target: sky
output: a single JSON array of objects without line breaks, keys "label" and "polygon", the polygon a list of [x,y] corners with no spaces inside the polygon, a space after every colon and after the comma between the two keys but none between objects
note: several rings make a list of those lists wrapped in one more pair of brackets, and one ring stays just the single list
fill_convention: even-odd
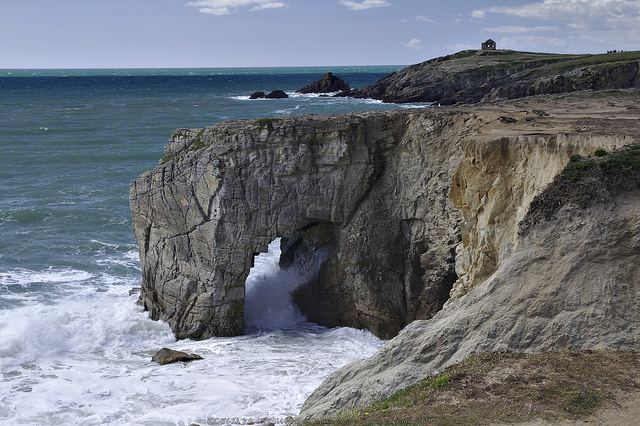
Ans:
[{"label": "sky", "polygon": [[467,49],[479,49],[482,42],[490,38],[496,41],[498,49],[559,53],[603,53],[610,50],[640,50],[640,0],[253,0],[0,0],[0,68],[155,68],[377,65],[408,65]]}]

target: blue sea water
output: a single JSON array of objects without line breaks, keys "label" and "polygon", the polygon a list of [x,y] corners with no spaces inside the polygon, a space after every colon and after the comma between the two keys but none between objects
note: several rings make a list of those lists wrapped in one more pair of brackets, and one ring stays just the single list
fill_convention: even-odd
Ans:
[{"label": "blue sea water", "polygon": [[[280,306],[297,279],[276,268],[279,254],[277,241],[258,259],[247,284],[247,334],[234,338],[214,338],[203,342],[176,341],[166,324],[149,320],[128,291],[140,285],[141,277],[128,204],[129,182],[158,163],[172,130],[181,127],[201,127],[228,119],[410,107],[365,100],[299,95],[292,92],[330,71],[359,88],[401,67],[338,67],[330,68],[278,68],[131,70],[0,70],[0,424],[179,424],[243,424],[263,419],[279,420],[297,414],[304,399],[323,379],[342,364],[373,353],[383,343],[367,332],[343,328],[327,329],[306,322],[292,305]],[[164,346],[201,354],[204,361],[161,367],[149,361],[153,352]],[[257,90],[266,91],[282,88],[292,97],[278,100],[249,100],[248,95]]]}]

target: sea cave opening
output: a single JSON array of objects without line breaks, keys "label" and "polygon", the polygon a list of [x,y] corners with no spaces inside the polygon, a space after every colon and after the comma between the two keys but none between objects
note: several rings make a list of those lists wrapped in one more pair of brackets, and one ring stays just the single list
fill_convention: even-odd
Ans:
[{"label": "sea cave opening", "polygon": [[268,251],[254,255],[254,264],[245,282],[245,307],[244,312],[245,334],[259,331],[297,328],[307,321],[293,300],[293,292],[307,281],[303,268],[293,267],[284,268],[280,267],[281,247],[281,239],[277,238],[268,245]]}]

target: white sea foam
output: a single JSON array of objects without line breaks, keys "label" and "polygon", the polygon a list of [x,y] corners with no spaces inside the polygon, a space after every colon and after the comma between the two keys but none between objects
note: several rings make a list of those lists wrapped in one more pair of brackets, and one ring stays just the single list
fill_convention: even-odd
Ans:
[{"label": "white sea foam", "polygon": [[[249,334],[232,338],[214,338],[204,341],[176,341],[167,324],[152,321],[135,303],[135,296],[127,296],[128,286],[107,274],[90,274],[71,269],[62,269],[41,272],[14,271],[2,279],[20,282],[36,279],[77,287],[81,294],[66,293],[53,303],[20,306],[0,311],[0,424],[135,424],[245,424],[265,419],[281,424],[286,416],[295,416],[306,398],[331,372],[348,362],[372,354],[383,342],[366,331],[345,328],[327,329],[307,322],[290,302],[289,293],[303,279],[294,273],[285,273],[278,268],[279,240],[269,245],[269,252],[256,257],[247,285],[246,311]],[[164,346],[204,356],[202,361],[161,366],[149,360],[155,351]],[[123,263],[137,258],[137,252],[130,250],[119,254]],[[96,293],[96,282],[107,290]],[[80,291],[79,283],[84,283],[88,290]]]},{"label": "white sea foam", "polygon": [[291,328],[306,320],[291,301],[291,292],[297,288],[305,279],[295,270],[281,270],[278,266],[280,254],[280,239],[276,239],[268,246],[268,252],[259,254],[254,260],[254,266],[246,282],[245,311],[245,325],[249,328],[254,328],[266,330]]},{"label": "white sea foam", "polygon": [[14,284],[26,286],[36,283],[48,283],[52,284],[63,283],[70,283],[84,281],[90,279],[94,275],[88,272],[69,268],[52,268],[41,271],[34,271],[21,268],[4,272],[0,272],[0,285],[7,285]]}]

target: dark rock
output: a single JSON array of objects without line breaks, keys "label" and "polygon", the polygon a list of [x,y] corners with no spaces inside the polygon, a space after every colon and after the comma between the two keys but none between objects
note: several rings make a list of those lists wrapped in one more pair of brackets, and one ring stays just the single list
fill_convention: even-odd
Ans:
[{"label": "dark rock", "polygon": [[343,80],[329,72],[322,76],[319,80],[312,83],[296,91],[298,93],[328,93],[342,91],[350,91],[349,83],[344,82]]},{"label": "dark rock", "polygon": [[[640,54],[613,58],[608,55],[562,55],[508,51],[486,51],[479,53],[465,51],[410,66],[390,74],[359,90],[351,91],[347,96],[358,98],[369,98],[391,103],[431,102],[448,105],[521,98],[536,95],[566,93],[585,90],[599,90],[633,88],[640,88]],[[580,59],[579,66],[571,63]]]},{"label": "dark rock", "polygon": [[188,354],[184,352],[174,350],[167,348],[162,348],[152,357],[152,361],[159,363],[160,365],[164,365],[177,362],[186,362],[194,360],[204,359],[200,356],[195,354]]},{"label": "dark rock", "polygon": [[254,99],[265,98],[266,96],[266,94],[264,92],[260,91],[255,91],[257,92],[253,92],[250,96],[250,99]]},{"label": "dark rock", "polygon": [[274,90],[272,91],[267,95],[266,96],[267,99],[278,99],[287,98],[289,97],[284,91],[277,89],[279,90]]}]

